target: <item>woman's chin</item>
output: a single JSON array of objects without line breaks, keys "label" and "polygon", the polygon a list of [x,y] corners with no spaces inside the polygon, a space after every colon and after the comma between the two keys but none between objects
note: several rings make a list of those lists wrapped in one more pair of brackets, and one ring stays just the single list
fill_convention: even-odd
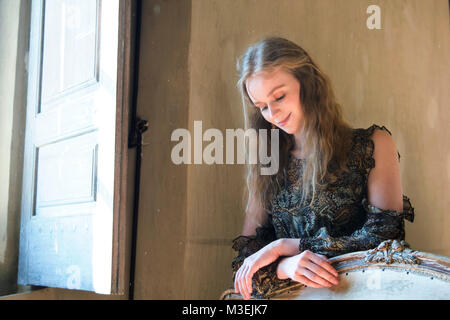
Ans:
[{"label": "woman's chin", "polygon": [[291,126],[287,126],[285,127],[280,127],[280,129],[281,129],[287,133],[289,134],[293,134],[293,128]]}]

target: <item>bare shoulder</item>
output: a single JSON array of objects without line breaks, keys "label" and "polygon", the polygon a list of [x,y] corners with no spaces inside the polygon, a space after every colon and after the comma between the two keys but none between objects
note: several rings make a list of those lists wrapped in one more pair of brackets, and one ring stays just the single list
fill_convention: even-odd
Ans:
[{"label": "bare shoulder", "polygon": [[371,137],[374,143],[375,148],[374,153],[375,156],[375,153],[382,156],[385,155],[393,154],[397,157],[397,148],[394,139],[390,133],[385,130],[384,130],[377,128],[373,131],[373,133]]},{"label": "bare shoulder", "polygon": [[370,171],[368,179],[368,191],[369,203],[381,209],[390,209],[398,211],[402,211],[403,199],[400,172],[400,168],[398,160],[398,151],[394,139],[390,133],[385,130],[381,130],[378,128],[374,130],[371,138],[374,144],[373,158],[375,162],[375,167]]}]

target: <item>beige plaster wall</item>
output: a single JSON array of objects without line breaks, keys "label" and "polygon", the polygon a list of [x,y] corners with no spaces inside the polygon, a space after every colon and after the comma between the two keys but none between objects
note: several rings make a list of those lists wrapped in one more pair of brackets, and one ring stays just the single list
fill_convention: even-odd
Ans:
[{"label": "beige plaster wall", "polygon": [[230,247],[231,240],[240,233],[243,220],[243,205],[241,201],[243,186],[243,165],[175,165],[170,162],[171,132],[177,128],[188,128],[193,135],[193,121],[202,120],[203,132],[208,128],[217,128],[225,134],[225,128],[243,128],[243,121],[240,101],[235,85],[235,60],[249,44],[267,35],[279,35],[289,38],[305,48],[331,78],[338,100],[342,104],[346,118],[356,127],[367,127],[374,123],[385,126],[392,132],[401,156],[401,174],[404,194],[410,197],[416,211],[416,221],[412,224],[406,222],[407,240],[413,248],[438,254],[450,255],[449,227],[450,223],[446,210],[449,205],[450,147],[446,141],[449,136],[448,86],[449,82],[449,34],[448,1],[376,1],[381,10],[381,30],[370,30],[366,27],[367,7],[374,2],[361,0],[301,1],[236,1],[192,0],[192,7],[175,1],[145,1],[140,86],[140,113],[150,121],[149,144],[144,150],[144,165],[142,174],[139,240],[140,283],[137,298],[216,298],[226,286],[231,285],[230,261],[234,254]]},{"label": "beige plaster wall", "polygon": [[21,16],[26,17],[29,13],[23,1],[11,0],[0,0],[0,33],[2,37],[0,43],[0,98],[0,211],[0,296],[22,290],[22,286],[17,286],[17,267],[19,240],[19,220],[20,214],[21,192],[23,161],[24,135],[26,92],[25,88],[22,84],[26,83],[26,74],[24,61],[28,38],[26,26],[20,26],[19,21]]},{"label": "beige plaster wall", "polygon": [[[1,213],[0,234],[6,234],[7,221],[6,220],[7,215],[2,213],[7,211],[9,183],[9,178],[10,154],[12,130],[12,123],[14,96],[14,82],[9,80],[15,76],[15,71],[17,47],[18,19],[20,6],[20,2],[6,2],[2,1],[0,4],[0,29],[5,36],[0,50],[0,57],[2,65],[6,67],[0,75],[0,95],[2,96],[0,126],[1,130],[0,141],[0,153],[6,156],[0,158],[0,179],[5,182],[0,185],[0,206]],[[6,238],[0,236],[0,261],[3,262],[5,258],[6,244]],[[5,11],[13,13],[9,18],[5,15]]]},{"label": "beige plaster wall", "polygon": [[171,144],[170,137],[174,128],[187,128],[189,116],[189,77],[188,58],[191,11],[190,1],[151,1],[142,1],[142,16],[138,103],[137,115],[149,122],[149,129],[143,134],[144,142],[142,163],[139,208],[135,295],[135,299],[183,299],[185,295],[186,266],[185,261],[186,234],[188,213],[187,206],[188,193],[187,182],[188,168],[184,166],[176,166],[170,160]]}]

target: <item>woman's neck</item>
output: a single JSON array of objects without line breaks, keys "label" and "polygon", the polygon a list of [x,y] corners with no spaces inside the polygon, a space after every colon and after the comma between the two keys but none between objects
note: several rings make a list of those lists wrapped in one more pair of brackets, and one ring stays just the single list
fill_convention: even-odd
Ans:
[{"label": "woman's neck", "polygon": [[303,138],[301,132],[298,132],[293,134],[295,143],[294,147],[291,151],[292,155],[294,155],[296,158],[301,159],[306,158],[305,154],[304,154],[302,146],[303,144]]}]

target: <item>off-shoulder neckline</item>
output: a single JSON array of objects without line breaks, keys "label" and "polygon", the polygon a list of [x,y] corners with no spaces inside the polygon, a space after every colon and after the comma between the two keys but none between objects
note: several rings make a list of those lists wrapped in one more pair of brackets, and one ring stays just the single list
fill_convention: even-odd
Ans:
[{"label": "off-shoulder neckline", "polygon": [[[355,139],[355,135],[360,135],[360,137],[365,137],[367,138],[364,134],[370,137],[375,129],[385,130],[386,131],[390,134],[392,135],[390,131],[384,126],[380,126],[376,124],[372,124],[372,125],[366,128],[352,128],[353,133],[352,134],[352,139]],[[297,163],[301,163],[306,162],[307,158],[296,158],[290,151],[289,154],[289,158],[293,161]],[[371,140],[370,138],[367,140]]]}]

